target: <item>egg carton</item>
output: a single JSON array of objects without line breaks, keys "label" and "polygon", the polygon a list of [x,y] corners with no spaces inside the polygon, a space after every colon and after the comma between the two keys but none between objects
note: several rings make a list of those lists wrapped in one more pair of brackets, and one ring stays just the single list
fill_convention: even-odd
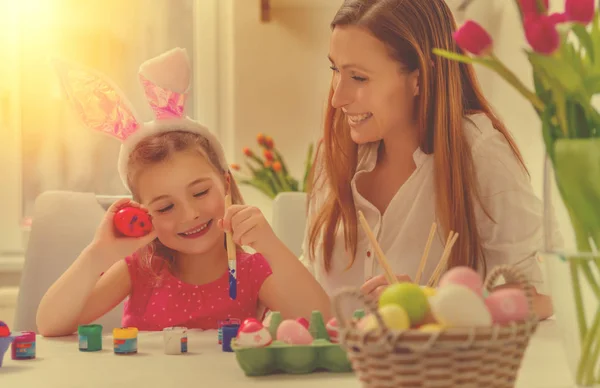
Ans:
[{"label": "egg carton", "polygon": [[239,365],[247,376],[261,376],[278,373],[295,374],[307,374],[322,370],[330,372],[351,372],[352,368],[345,351],[338,343],[331,342],[321,314],[315,311],[312,315],[309,325],[309,331],[313,337],[313,342],[308,345],[293,345],[276,340],[277,329],[281,321],[281,316],[278,312],[273,313],[269,327],[269,331],[274,341],[266,347],[241,347],[236,344],[236,338],[232,340],[231,345]]}]

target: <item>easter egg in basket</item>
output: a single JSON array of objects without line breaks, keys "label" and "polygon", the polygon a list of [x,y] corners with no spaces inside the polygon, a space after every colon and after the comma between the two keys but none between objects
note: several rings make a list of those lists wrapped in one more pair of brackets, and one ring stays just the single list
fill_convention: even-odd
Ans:
[{"label": "easter egg in basket", "polygon": [[490,326],[492,323],[492,317],[486,306],[482,297],[470,288],[462,285],[452,284],[447,284],[437,290],[437,294],[429,298],[429,302],[432,313],[438,323],[448,328],[457,327],[475,327]]},{"label": "easter egg in basket", "polygon": [[464,286],[470,289],[478,295],[483,295],[483,281],[480,275],[476,271],[469,267],[463,266],[458,266],[447,271],[440,279],[439,286],[441,288],[448,284],[455,284]]},{"label": "easter egg in basket", "polygon": [[515,288],[507,288],[495,290],[485,299],[485,304],[490,312],[492,319],[495,324],[505,325],[511,322],[517,322],[524,321],[527,317],[530,311],[526,295],[523,290]]},{"label": "easter egg in basket", "polygon": [[422,321],[429,309],[428,298],[420,286],[412,283],[397,283],[389,286],[382,292],[379,298],[379,307],[384,307],[390,305],[395,305],[399,306],[407,313],[412,325],[416,325]]},{"label": "easter egg in basket", "polygon": [[121,234],[128,237],[141,237],[151,232],[152,228],[152,223],[149,214],[145,211],[139,208],[131,206],[127,206],[117,211],[113,220],[116,230]]},{"label": "easter egg in basket", "polygon": [[[378,308],[378,312],[385,326],[392,330],[405,330],[411,327],[411,321],[407,312],[401,307],[395,304],[389,304]],[[365,331],[377,330],[379,326],[376,316],[372,314],[367,315],[358,322],[357,327],[362,330]]]}]

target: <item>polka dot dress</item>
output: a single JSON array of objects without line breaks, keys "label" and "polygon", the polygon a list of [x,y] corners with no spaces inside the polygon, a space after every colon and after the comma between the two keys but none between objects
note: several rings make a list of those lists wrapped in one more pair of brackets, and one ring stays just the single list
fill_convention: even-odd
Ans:
[{"label": "polka dot dress", "polygon": [[194,285],[182,282],[166,268],[159,272],[160,281],[157,285],[153,274],[140,266],[138,256],[134,255],[125,259],[128,266],[132,285],[130,297],[125,301],[122,322],[123,327],[136,327],[141,331],[158,331],[166,327],[179,326],[208,330],[217,328],[217,321],[229,318],[237,318],[241,320],[251,317],[256,317],[258,304],[258,293],[265,279],[272,274],[270,266],[262,255],[238,252],[237,261],[237,296],[234,301],[229,297],[228,272],[224,273],[220,278],[208,284]]}]

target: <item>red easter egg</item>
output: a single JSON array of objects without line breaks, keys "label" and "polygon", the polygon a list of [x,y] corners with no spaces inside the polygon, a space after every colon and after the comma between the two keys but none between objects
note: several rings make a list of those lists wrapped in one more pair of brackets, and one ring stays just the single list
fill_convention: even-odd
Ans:
[{"label": "red easter egg", "polygon": [[302,317],[300,319],[299,317],[296,321],[302,325],[307,329],[309,328],[309,321]]},{"label": "red easter egg", "polygon": [[0,321],[0,337],[6,337],[10,336],[11,333],[9,328],[4,322]]},{"label": "red easter egg", "polygon": [[114,219],[114,225],[118,232],[125,236],[132,237],[141,237],[151,232],[152,228],[152,223],[149,214],[145,211],[136,207],[124,207],[116,212]]}]

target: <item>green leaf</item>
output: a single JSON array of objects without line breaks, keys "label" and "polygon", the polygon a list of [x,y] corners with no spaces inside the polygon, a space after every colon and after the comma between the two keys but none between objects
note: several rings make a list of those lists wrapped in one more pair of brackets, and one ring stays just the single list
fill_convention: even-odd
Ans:
[{"label": "green leaf", "polygon": [[590,94],[591,95],[597,94],[600,93],[600,74],[596,75],[594,75],[587,79],[586,82],[586,88]]},{"label": "green leaf", "polygon": [[580,74],[575,70],[574,66],[563,59],[556,56],[545,56],[531,51],[527,51],[527,54],[532,65],[545,73],[549,79],[556,79],[564,91],[571,93],[578,93],[583,87],[583,82]]},{"label": "green leaf", "polygon": [[580,44],[585,50],[585,52],[589,57],[593,63],[596,54],[594,50],[594,43],[590,34],[587,30],[585,26],[580,24],[576,23],[572,26],[572,30],[577,37]]},{"label": "green leaf", "polygon": [[479,63],[485,65],[489,65],[489,60],[485,58],[473,57],[468,56],[453,52],[441,49],[434,48],[432,51],[433,54],[455,61],[471,64],[474,63]]},{"label": "green leaf", "polygon": [[600,138],[588,138],[586,139],[560,139],[556,141],[554,149],[555,155],[554,168],[558,185],[565,204],[572,212],[572,216],[581,225],[583,232],[589,235],[600,230]]}]

